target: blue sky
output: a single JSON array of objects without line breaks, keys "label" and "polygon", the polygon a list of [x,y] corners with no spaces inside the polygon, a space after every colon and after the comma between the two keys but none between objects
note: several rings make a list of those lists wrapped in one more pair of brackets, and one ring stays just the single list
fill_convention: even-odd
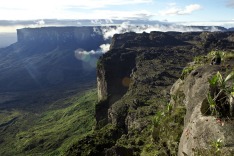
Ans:
[{"label": "blue sky", "polygon": [[234,20],[234,0],[64,0],[42,0],[38,1],[28,0],[7,0],[1,2],[0,9],[0,20],[21,20],[44,19],[52,18],[59,19],[81,19],[114,18],[144,18],[158,20],[181,21],[211,21]]},{"label": "blue sky", "polygon": [[35,1],[31,0],[6,0],[1,2],[0,9],[0,20],[27,20],[60,19],[125,19],[129,20],[134,19],[138,19],[155,20],[172,22],[187,23],[205,25],[210,22],[216,25],[224,23],[234,26],[234,0],[39,0]]},{"label": "blue sky", "polygon": [[[139,21],[146,20],[141,24],[154,23],[153,20],[171,23],[179,26],[184,25],[216,26],[223,26],[227,28],[234,27],[234,0],[2,0],[0,4],[0,40],[8,41],[4,35],[4,33],[14,33],[11,37],[9,43],[12,43],[16,41],[16,29],[28,27],[55,26],[76,26],[85,25],[78,19],[91,19],[89,23],[101,25],[100,19],[107,19],[110,25],[112,25],[114,20],[120,20],[124,23],[131,20]],[[155,25],[157,27],[151,30],[163,31],[165,28]],[[172,27],[173,31],[179,31],[176,26],[176,30]],[[45,20],[47,19],[53,19],[51,20]],[[67,20],[72,19],[74,20]]]}]

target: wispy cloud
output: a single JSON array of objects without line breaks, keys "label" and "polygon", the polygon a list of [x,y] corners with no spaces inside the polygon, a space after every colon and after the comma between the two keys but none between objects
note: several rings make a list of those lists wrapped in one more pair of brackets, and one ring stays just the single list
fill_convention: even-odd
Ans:
[{"label": "wispy cloud", "polygon": [[120,11],[104,10],[94,10],[94,13],[90,14],[90,16],[94,17],[94,14],[96,18],[100,17],[99,18],[101,17],[105,19],[125,19],[129,20],[144,19],[148,19],[154,16],[154,15],[149,12],[145,10],[135,11]]},{"label": "wispy cloud", "polygon": [[233,20],[219,21],[191,21],[181,22],[177,22],[176,24],[188,26],[188,25],[191,26],[221,26],[227,28],[229,28],[234,27],[234,18]]},{"label": "wispy cloud", "polygon": [[201,5],[197,4],[192,4],[188,5],[183,8],[179,7],[174,3],[172,3],[168,4],[169,7],[165,10],[160,11],[159,13],[162,15],[187,15],[193,13],[195,11],[200,10],[202,9]]},{"label": "wispy cloud", "polygon": [[[149,33],[153,31],[160,31],[164,32],[171,31],[183,32],[200,31],[204,31],[204,29],[197,27],[192,27],[193,24],[194,26],[199,23],[199,22],[191,24],[191,22],[186,22],[175,24],[177,23],[171,23],[164,24],[159,22],[159,23],[152,25],[145,25],[147,24],[137,25],[132,24],[129,22],[123,22],[122,24],[115,27],[104,27],[102,28],[102,32],[104,39],[108,39],[113,37],[114,34],[122,34],[128,32],[132,32],[141,33],[145,32]],[[216,28],[218,27],[205,27],[208,29],[205,31],[220,31]],[[208,23],[206,24],[210,24],[212,23]],[[205,25],[208,26],[210,25]]]}]

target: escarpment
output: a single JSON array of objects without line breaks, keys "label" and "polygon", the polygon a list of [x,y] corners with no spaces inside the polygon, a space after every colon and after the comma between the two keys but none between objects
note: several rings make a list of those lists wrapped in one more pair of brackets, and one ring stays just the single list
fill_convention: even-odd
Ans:
[{"label": "escarpment", "polygon": [[135,66],[135,61],[136,53],[133,51],[129,51],[127,52],[123,50],[113,50],[110,52],[108,52],[105,56],[100,58],[97,67],[98,67],[97,74],[97,83],[99,103],[96,106],[96,113],[97,127],[101,127],[107,124],[108,122],[108,110],[112,104],[118,100],[126,93],[130,83],[130,75],[132,71],[132,70]]},{"label": "escarpment", "polygon": [[[195,56],[206,54],[213,49],[222,49],[231,50],[234,46],[232,39],[233,32],[190,32],[186,33],[174,32],[155,32],[138,34],[130,32],[120,35],[114,35],[112,40],[111,49],[100,58],[97,64],[97,83],[99,97],[99,101],[96,106],[96,128],[93,134],[80,141],[70,149],[69,154],[76,148],[77,155],[89,152],[96,155],[100,154],[109,156],[112,153],[126,155],[177,155],[178,150],[178,146],[183,129],[184,106],[183,101],[186,94],[178,87],[179,92],[178,97],[169,94],[172,86],[181,76],[181,72],[187,64],[192,61]],[[172,108],[168,104],[171,98],[180,103],[174,104]],[[102,136],[108,140],[107,142],[99,142],[96,140]],[[87,146],[92,147],[91,152],[82,148]],[[109,142],[108,147],[104,145]],[[105,134],[101,134],[104,130]],[[194,91],[195,95],[198,92]]]},{"label": "escarpment", "polygon": [[[103,107],[110,109],[105,114],[105,119],[113,122],[117,125],[115,117],[118,111],[114,108],[117,104],[114,103],[121,98],[121,104],[127,95],[128,103],[130,104],[123,104],[128,107],[127,109],[132,108],[133,105],[141,105],[140,99],[144,97],[156,96],[160,97],[162,94],[167,95],[168,90],[173,83],[180,75],[180,73],[185,65],[195,56],[206,53],[212,49],[220,48],[221,49],[230,49],[234,48],[234,43],[232,40],[233,33],[221,32],[194,32],[190,33],[170,32],[162,33],[164,32],[155,32],[138,34],[132,32],[119,35],[121,34],[117,34],[113,37],[110,51],[102,56],[98,62],[97,71],[97,75],[99,95],[99,101],[105,101],[106,105]],[[101,106],[101,102],[98,106],[97,115]],[[121,123],[124,123],[121,118]],[[139,106],[133,106],[137,108]]]}]

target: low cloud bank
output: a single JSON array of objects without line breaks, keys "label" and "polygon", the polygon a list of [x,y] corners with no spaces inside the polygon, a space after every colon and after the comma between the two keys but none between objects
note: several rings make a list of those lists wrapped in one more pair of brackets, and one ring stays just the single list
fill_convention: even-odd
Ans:
[{"label": "low cloud bank", "polygon": [[109,50],[110,46],[110,44],[102,44],[101,46],[100,44],[100,49],[96,50],[86,51],[82,49],[78,49],[74,51],[74,54],[76,58],[77,59],[82,61],[82,65],[83,69],[87,70],[91,70],[95,68],[96,68],[97,61],[100,55],[104,54],[105,53]]},{"label": "low cloud bank", "polygon": [[81,49],[74,50],[76,51],[74,52],[77,59],[82,59],[81,57],[84,55],[97,55],[105,53],[109,50],[110,46],[110,44],[104,44],[100,45],[98,50],[94,50],[88,51]]},{"label": "low cloud bank", "polygon": [[115,27],[103,27],[102,30],[103,35],[104,39],[108,39],[112,38],[114,34],[122,34],[128,32],[133,32],[140,33],[145,32],[149,33],[152,31],[160,31],[164,32],[171,31],[185,32],[198,31],[204,31],[204,29],[207,31],[220,31],[217,27],[213,26],[209,26],[201,28],[194,26],[186,26],[185,24],[183,25],[172,24],[170,23],[166,24],[160,23],[152,25],[142,25],[144,24],[138,25],[132,24],[129,22],[124,22],[120,25]]}]

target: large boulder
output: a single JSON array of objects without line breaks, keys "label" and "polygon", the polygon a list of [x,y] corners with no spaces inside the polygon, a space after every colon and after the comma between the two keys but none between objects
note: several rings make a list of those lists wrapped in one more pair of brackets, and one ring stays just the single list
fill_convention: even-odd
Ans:
[{"label": "large boulder", "polygon": [[227,70],[221,66],[206,65],[198,68],[196,70],[192,71],[188,77],[184,81],[180,80],[177,81],[172,88],[171,93],[172,95],[184,94],[183,102],[186,107],[186,115],[184,119],[184,129],[180,141],[178,155],[181,156],[188,155],[190,156],[196,153],[213,153],[218,152],[213,150],[219,150],[219,147],[215,147],[215,142],[217,145],[220,141],[223,147],[221,153],[228,153],[234,149],[234,130],[233,132],[234,125],[234,121],[230,118],[218,118],[217,116],[207,115],[205,112],[209,110],[202,110],[209,108],[207,98],[208,93],[211,87],[208,80],[219,71]]}]

